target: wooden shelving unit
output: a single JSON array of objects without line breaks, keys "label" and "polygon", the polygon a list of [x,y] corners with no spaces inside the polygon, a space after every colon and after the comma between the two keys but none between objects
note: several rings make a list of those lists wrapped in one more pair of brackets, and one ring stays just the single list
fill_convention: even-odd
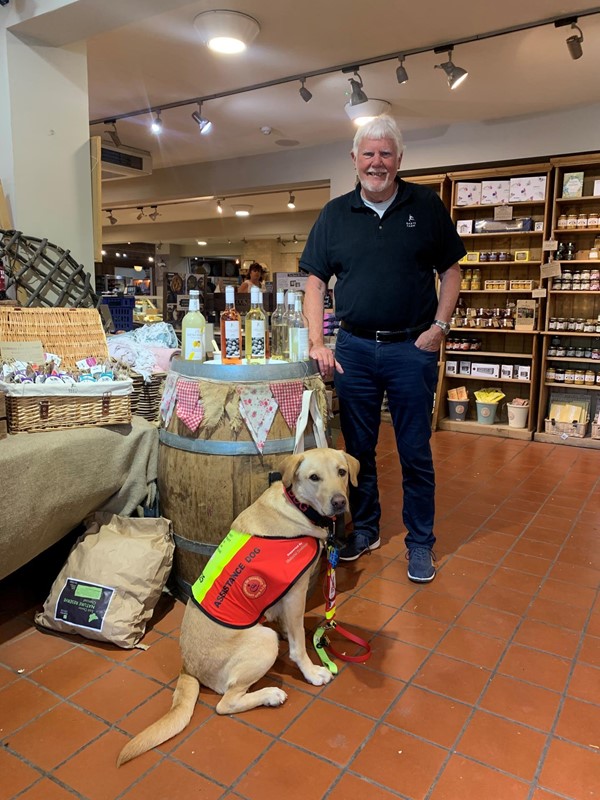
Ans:
[{"label": "wooden shelving unit", "polygon": [[[600,383],[586,384],[547,380],[548,370],[559,369],[569,372],[594,370],[596,379],[600,371],[600,359],[589,357],[592,352],[600,353],[600,330],[586,331],[556,328],[557,320],[564,320],[569,328],[580,319],[589,327],[592,319],[596,323],[600,315],[600,290],[562,289],[565,273],[568,269],[573,274],[600,269],[600,259],[588,258],[596,240],[600,242],[600,226],[570,227],[559,226],[559,216],[564,215],[585,215],[600,212],[600,196],[593,193],[596,180],[600,183],[600,154],[589,156],[573,156],[551,160],[555,171],[551,229],[554,237],[566,253],[570,241],[573,246],[568,260],[564,259],[559,250],[556,260],[560,266],[560,274],[546,278],[548,294],[543,332],[541,337],[543,341],[540,374],[540,399],[535,440],[549,443],[600,449],[600,439],[591,438],[591,423],[584,437],[562,436],[545,432],[550,399],[562,394],[585,395],[590,401],[590,415],[592,419],[596,410],[600,407]],[[582,195],[578,197],[563,197],[564,178],[571,173],[583,173]],[[587,356],[573,355],[573,351],[581,353],[582,348]],[[561,355],[555,355],[557,348]]]},{"label": "wooden shelving unit", "polygon": [[[539,368],[539,332],[543,324],[543,298],[537,298],[533,329],[525,330],[503,327],[507,307],[515,307],[518,299],[532,299],[538,295],[544,238],[550,227],[550,206],[552,171],[550,162],[450,173],[451,189],[450,213],[460,233],[461,225],[472,223],[472,231],[461,234],[468,253],[467,260],[462,266],[464,279],[468,274],[467,270],[479,270],[480,286],[472,289],[464,280],[455,321],[463,322],[462,327],[453,327],[441,353],[437,405],[434,426],[441,429],[520,439],[531,439],[537,423]],[[545,178],[544,198],[510,202],[463,204],[459,197],[459,184],[470,183],[485,185],[490,182],[507,181],[512,179]],[[505,395],[497,414],[495,425],[484,425],[477,422],[474,392],[489,386],[499,387]],[[463,423],[445,417],[447,390],[461,385],[466,385],[470,397],[468,417]],[[531,219],[532,230],[518,230],[474,232],[478,221],[495,220],[508,212],[507,205],[513,210],[509,220],[521,218]],[[517,398],[527,399],[530,407],[527,427],[522,429],[508,425],[506,404]],[[501,371],[499,377],[488,377],[460,372],[474,363],[498,365]],[[480,349],[449,349],[455,339],[466,345],[473,339],[480,340]],[[510,288],[510,280],[534,281],[534,290]],[[506,281],[506,288],[498,289],[485,288],[485,280]],[[529,378],[515,377],[514,372],[518,365],[529,370]],[[503,253],[503,260],[484,260],[480,254]],[[457,362],[456,374],[448,373],[448,362]],[[509,365],[513,367],[513,376],[507,377]]]}]

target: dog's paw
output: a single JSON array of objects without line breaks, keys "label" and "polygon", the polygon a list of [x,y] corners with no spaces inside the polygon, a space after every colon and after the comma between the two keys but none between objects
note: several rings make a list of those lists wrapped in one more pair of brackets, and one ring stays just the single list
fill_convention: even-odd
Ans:
[{"label": "dog's paw", "polygon": [[316,686],[324,685],[328,683],[333,679],[333,675],[327,667],[313,665],[311,669],[304,674],[308,682]]},{"label": "dog's paw", "polygon": [[264,706],[274,707],[282,705],[287,699],[287,693],[281,689],[274,687],[269,687],[267,696],[264,701]]}]

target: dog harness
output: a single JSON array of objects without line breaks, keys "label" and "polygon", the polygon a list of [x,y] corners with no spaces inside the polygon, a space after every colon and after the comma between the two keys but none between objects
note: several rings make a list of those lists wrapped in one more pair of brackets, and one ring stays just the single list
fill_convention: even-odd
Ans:
[{"label": "dog harness", "polygon": [[239,629],[251,627],[264,618],[264,612],[280,600],[315,561],[319,554],[319,541],[311,536],[270,538],[254,536],[231,530],[223,540],[192,587],[192,598],[201,611],[214,621],[227,627]]}]

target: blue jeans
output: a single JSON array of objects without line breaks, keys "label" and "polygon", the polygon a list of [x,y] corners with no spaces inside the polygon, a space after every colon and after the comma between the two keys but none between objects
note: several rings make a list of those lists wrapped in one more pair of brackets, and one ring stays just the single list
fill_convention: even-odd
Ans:
[{"label": "blue jeans", "polygon": [[335,354],[345,373],[335,373],[334,382],[339,401],[341,428],[347,451],[360,461],[359,486],[351,487],[350,502],[354,531],[366,534],[372,542],[378,538],[381,512],[377,482],[376,452],[384,391],[387,394],[403,476],[403,521],[407,531],[405,542],[408,549],[418,545],[432,548],[435,541],[433,530],[435,510],[435,478],[430,443],[432,410],[437,374],[438,353],[417,349],[413,341],[386,343],[360,338],[340,328],[338,332]]}]

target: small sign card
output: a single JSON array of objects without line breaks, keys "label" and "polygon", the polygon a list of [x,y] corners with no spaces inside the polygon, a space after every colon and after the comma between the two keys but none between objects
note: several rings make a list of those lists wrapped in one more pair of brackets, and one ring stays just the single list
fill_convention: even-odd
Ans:
[{"label": "small sign card", "polygon": [[541,265],[540,273],[542,278],[556,277],[561,275],[561,265],[560,261],[553,260]]},{"label": "small sign card", "polygon": [[44,364],[44,350],[41,341],[0,342],[0,355],[3,360],[15,360],[35,364]]},{"label": "small sign card", "polygon": [[509,205],[494,206],[494,220],[513,220],[513,207]]}]

